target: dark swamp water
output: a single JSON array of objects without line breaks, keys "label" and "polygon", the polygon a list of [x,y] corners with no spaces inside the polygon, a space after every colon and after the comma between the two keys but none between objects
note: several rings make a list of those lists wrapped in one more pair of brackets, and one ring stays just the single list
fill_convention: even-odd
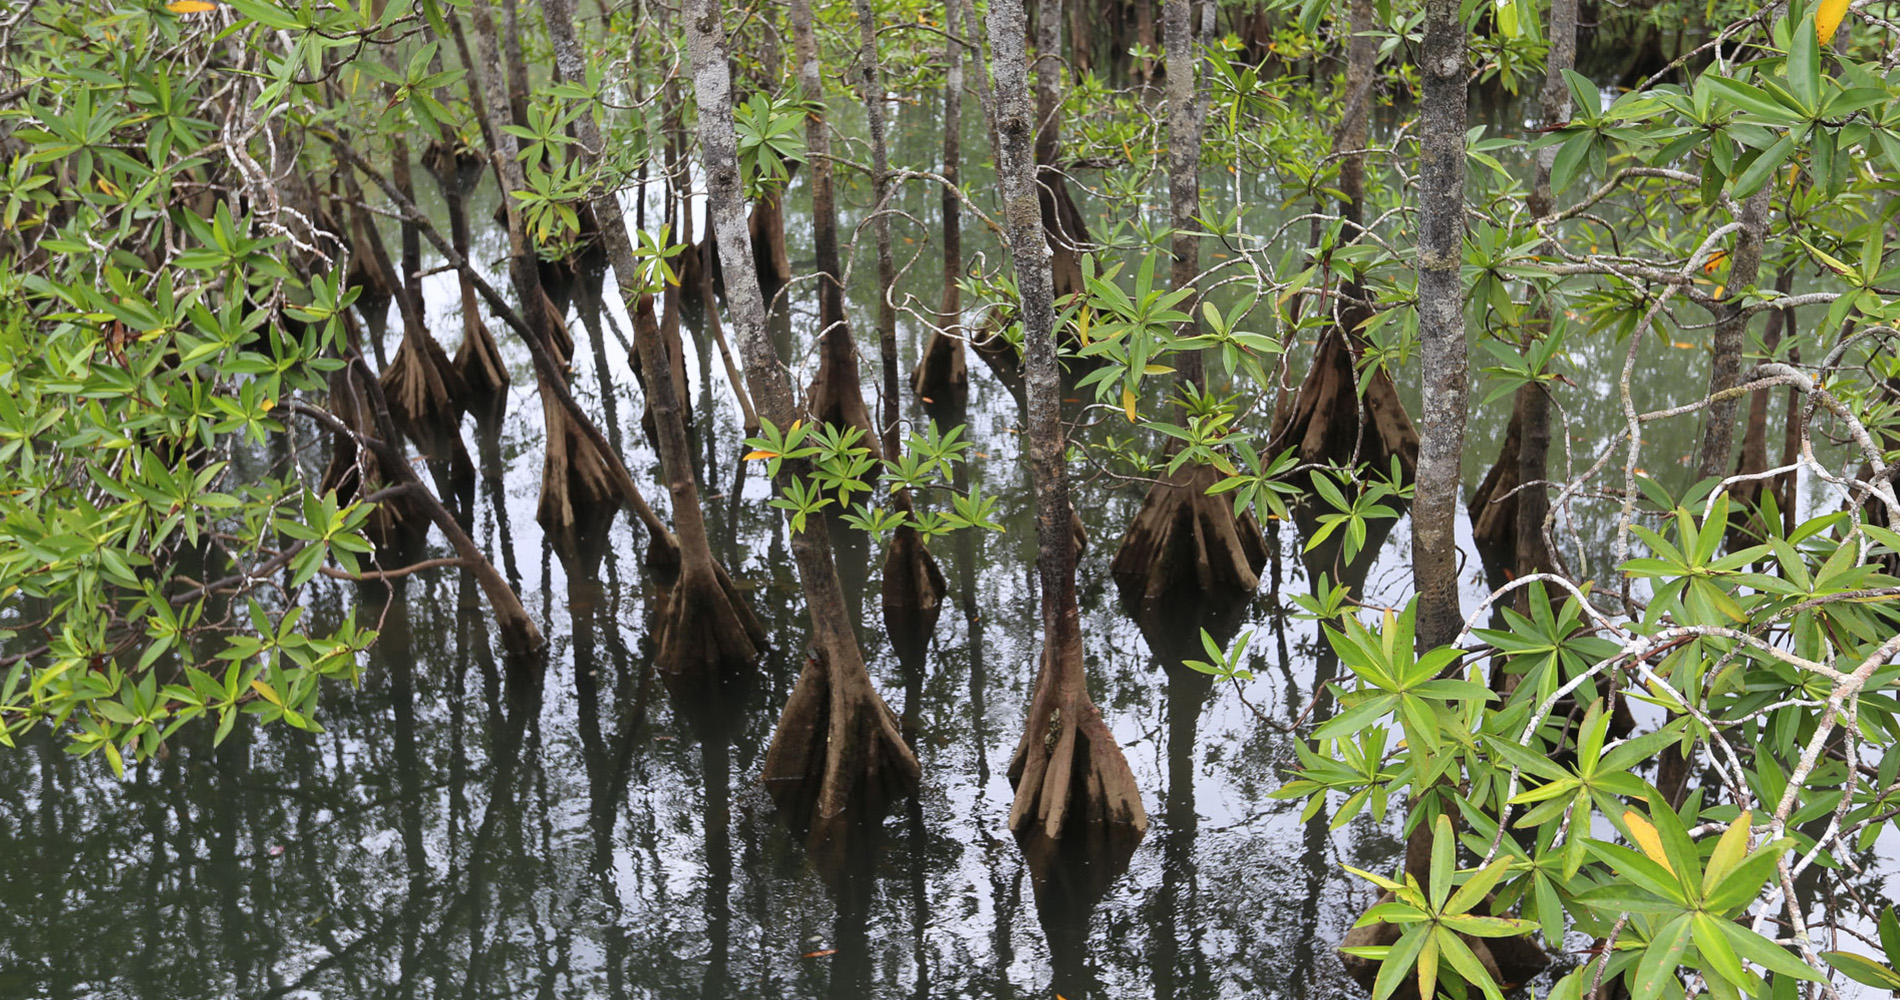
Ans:
[{"label": "dark swamp water", "polygon": [[[798,670],[807,625],[780,520],[755,469],[733,493],[741,446],[733,404],[708,338],[687,347],[713,545],[775,637],[751,688],[714,728],[689,726],[647,668],[653,587],[640,562],[645,540],[622,519],[601,533],[597,557],[570,563],[555,554],[534,519],[542,447],[541,414],[525,349],[503,337],[516,385],[492,435],[463,426],[484,457],[472,522],[551,639],[544,673],[528,675],[503,664],[477,588],[453,571],[423,572],[388,590],[333,584],[314,597],[312,613],[382,619],[361,688],[327,692],[320,735],[242,727],[216,751],[201,732],[117,782],[101,762],[74,760],[45,738],[0,757],[0,997],[973,997],[1328,997],[1356,994],[1331,949],[1374,895],[1339,864],[1389,871],[1401,853],[1396,824],[1360,819],[1335,832],[1268,797],[1293,759],[1291,726],[1337,667],[1312,625],[1291,615],[1311,573],[1293,530],[1278,532],[1278,575],[1230,627],[1254,630],[1246,698],[1178,665],[1199,650],[1193,614],[1142,628],[1123,610],[1106,565],[1142,494],[1081,470],[1076,501],[1093,538],[1080,570],[1091,683],[1143,791],[1152,827],[1130,863],[1092,907],[1042,891],[1007,829],[1009,756],[1021,731],[1038,643],[1028,485],[1014,400],[974,358],[967,421],[976,446],[971,471],[1001,503],[1010,530],[938,542],[951,594],[921,674],[903,671],[873,623],[861,629],[875,683],[909,728],[925,774],[920,795],[884,820],[881,838],[828,884],[772,809],[758,779],[766,745]],[[619,443],[654,503],[664,504],[626,361],[624,318],[581,304],[574,309],[576,388]],[[1603,438],[1621,347],[1590,341],[1572,361],[1578,385],[1562,398],[1583,465]],[[1636,392],[1646,407],[1679,402],[1705,380],[1707,352],[1645,346]],[[1359,590],[1373,604],[1403,604],[1411,590],[1406,526],[1399,522]],[[868,398],[875,395],[869,230],[858,241],[852,293]],[[878,550],[846,533],[839,557],[865,622],[876,623]],[[899,220],[899,256],[919,255],[900,287],[932,304],[941,266],[928,238]],[[934,164],[939,140],[928,111],[905,108],[895,163]],[[1508,406],[1475,413],[1467,475],[1474,482],[1493,455]],[[434,329],[452,351],[459,304],[446,274],[427,287]],[[802,182],[788,198],[790,253],[801,274],[811,261]],[[789,330],[802,348],[813,324],[810,285],[793,285]],[[1687,454],[1696,427],[1677,422],[1656,439],[1663,465]],[[904,205],[935,226],[935,194],[913,184]],[[966,219],[966,247],[1000,261],[994,237]],[[1224,174],[1208,197],[1269,200]],[[859,179],[845,193],[848,226],[863,215],[869,186]],[[907,368],[925,331],[909,314],[902,321]],[[1462,572],[1469,610],[1483,576],[1472,558]],[[479,255],[497,270],[503,240],[489,232]],[[979,198],[994,197],[972,162]]]}]

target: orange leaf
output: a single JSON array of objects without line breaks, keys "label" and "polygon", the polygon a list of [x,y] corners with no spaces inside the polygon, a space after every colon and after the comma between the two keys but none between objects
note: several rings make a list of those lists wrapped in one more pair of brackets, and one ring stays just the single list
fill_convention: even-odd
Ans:
[{"label": "orange leaf", "polygon": [[744,455],[742,460],[747,461],[763,459],[767,459],[779,457],[777,453],[761,450],[754,450]]},{"label": "orange leaf", "polygon": [[1849,6],[1849,0],[1822,0],[1817,9],[1815,22],[1818,41],[1824,46],[1830,44]]},{"label": "orange leaf", "polygon": [[1728,252],[1724,250],[1717,250],[1710,257],[1704,265],[1703,270],[1705,274],[1713,274],[1728,259]]},{"label": "orange leaf", "polygon": [[830,956],[836,953],[837,949],[825,949],[806,953],[801,957],[808,959]]},{"label": "orange leaf", "polygon": [[208,0],[173,0],[175,1],[166,5],[166,9],[178,14],[192,14],[209,12],[215,10],[218,5]]}]

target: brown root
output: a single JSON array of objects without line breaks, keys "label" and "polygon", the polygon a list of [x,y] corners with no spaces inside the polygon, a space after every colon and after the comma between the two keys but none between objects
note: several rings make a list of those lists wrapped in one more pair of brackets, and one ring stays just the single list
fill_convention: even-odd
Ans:
[{"label": "brown root", "polygon": [[456,428],[462,409],[461,401],[471,396],[469,386],[433,337],[422,331],[413,331],[404,337],[388,368],[381,373],[380,380],[392,415],[403,430],[416,440],[431,459],[443,458],[450,436],[457,436]]},{"label": "brown root", "polygon": [[1007,770],[1015,790],[1009,823],[1019,842],[1062,841],[1067,837],[1081,837],[1094,849],[1112,855],[1140,840],[1147,828],[1147,815],[1127,761],[1087,693],[1080,644],[1068,649],[1045,648],[1036,690],[1031,702],[1024,733]]},{"label": "brown root", "polygon": [[345,276],[345,287],[361,289],[356,306],[364,316],[371,319],[374,332],[380,332],[390,304],[397,293],[386,274],[376,264],[368,243],[371,236],[365,229],[365,224],[360,211],[350,211],[349,216],[351,247],[350,260]]},{"label": "brown root", "polygon": [[[1550,963],[1549,955],[1528,935],[1504,938],[1480,938],[1459,934],[1459,938],[1474,954],[1494,981],[1500,984],[1521,984],[1543,970]],[[1350,954],[1345,949],[1369,947],[1388,947],[1397,943],[1404,928],[1397,924],[1377,922],[1351,928],[1340,943],[1341,961],[1349,975],[1367,989],[1373,989],[1382,963],[1378,960]],[[1419,1000],[1417,975],[1409,975],[1391,996],[1396,1000]],[[1490,916],[1502,915],[1493,909],[1495,900],[1488,896],[1483,909]],[[1394,893],[1387,891],[1374,904],[1381,905],[1395,901]]]},{"label": "brown root", "polygon": [[819,656],[809,658],[783,711],[765,760],[764,778],[768,792],[794,828],[804,833],[814,861],[822,871],[838,866],[866,817],[883,816],[891,803],[915,792],[921,775],[917,760],[900,733],[898,720],[875,691],[860,661],[845,666]]},{"label": "brown root", "polygon": [[464,310],[464,337],[453,359],[454,365],[471,394],[471,402],[503,396],[511,378],[492,333],[481,319],[471,300],[465,297]]},{"label": "brown root", "polygon": [[882,588],[882,607],[886,631],[901,663],[908,667],[921,664],[926,648],[940,616],[947,583],[941,569],[914,528],[906,525],[897,529],[883,567]]},{"label": "brown root", "polygon": [[575,342],[565,320],[566,312],[565,304],[559,306],[543,287],[537,291],[541,298],[541,305],[547,320],[545,334],[550,342],[547,346],[564,366],[574,356]]},{"label": "brown root", "polygon": [[856,428],[864,432],[860,443],[869,449],[874,460],[882,457],[878,435],[863,398],[855,344],[847,327],[840,322],[822,335],[821,358],[817,374],[807,392],[808,408],[813,419],[820,424]]},{"label": "brown root", "polygon": [[931,336],[920,359],[912,373],[912,387],[916,395],[927,405],[961,406],[967,401],[968,385],[967,355],[962,338],[937,330]]},{"label": "brown root", "polygon": [[776,191],[754,201],[748,221],[748,230],[762,295],[768,302],[791,280],[792,272],[786,245],[785,222],[782,200],[782,191]]},{"label": "brown root", "polygon": [[668,595],[660,626],[654,668],[675,698],[692,703],[717,700],[719,694],[740,687],[766,643],[766,633],[725,572],[712,561],[709,553],[701,552],[702,558],[684,557],[679,579]]},{"label": "brown root", "polygon": [[1512,579],[1517,563],[1517,504],[1514,492],[1520,483],[1519,459],[1521,450],[1523,414],[1522,406],[1514,406],[1497,460],[1472,494],[1467,506],[1471,518],[1474,544],[1486,573],[1488,584],[1495,589]]},{"label": "brown root", "polygon": [[[564,551],[574,551],[581,541],[610,524],[621,503],[621,495],[607,459],[545,384],[541,386],[546,438],[546,454],[536,519]],[[551,351],[565,336],[564,326],[558,322],[550,322]],[[563,349],[554,354],[556,363],[565,369],[568,353]]]},{"label": "brown root", "polygon": [[[401,481],[394,471],[384,468],[378,456],[361,451],[352,437],[333,433],[331,457],[317,488],[320,494],[335,492],[340,503],[371,495],[386,486]],[[430,517],[415,501],[401,497],[378,503],[366,526],[366,535],[382,549],[398,549],[427,532]],[[372,437],[376,433],[367,390],[357,366],[351,365],[330,375],[330,413],[354,432]]]},{"label": "brown root", "polygon": [[427,144],[421,157],[422,164],[439,184],[465,194],[473,190],[479,182],[488,160],[479,151],[460,143],[452,145],[440,139],[433,139]]},{"label": "brown root", "polygon": [[1394,456],[1400,460],[1402,481],[1409,483],[1415,473],[1419,439],[1389,374],[1381,368],[1373,373],[1361,397],[1354,378],[1353,355],[1345,334],[1335,328],[1322,335],[1310,371],[1290,401],[1284,395],[1274,417],[1270,451],[1295,446],[1300,464],[1345,464],[1356,453],[1360,462],[1383,474]]},{"label": "brown root", "polygon": [[1055,301],[1059,303],[1085,290],[1082,274],[1082,248],[1091,241],[1085,221],[1071,194],[1064,176],[1058,169],[1042,164],[1038,170],[1038,195],[1045,235],[1051,252],[1052,287]]},{"label": "brown root", "polygon": [[1250,510],[1236,517],[1232,501],[1226,496],[1209,496],[1206,492],[1223,478],[1218,469],[1196,463],[1184,465],[1150,488],[1111,563],[1111,570],[1127,602],[1143,607],[1187,591],[1197,591],[1205,601],[1220,604],[1229,603],[1256,588],[1268,557],[1260,526]]},{"label": "brown root", "polygon": [[649,323],[636,320],[634,324],[634,349],[629,359],[632,371],[641,387],[645,402],[641,422],[644,433],[657,451],[659,447],[659,431],[655,420],[653,395],[648,388],[648,377],[643,360],[646,338],[658,338],[662,355],[668,359],[673,379],[675,400],[690,400],[683,359],[683,352],[679,337],[678,315],[673,302],[670,298],[667,307],[668,316],[665,321]]}]

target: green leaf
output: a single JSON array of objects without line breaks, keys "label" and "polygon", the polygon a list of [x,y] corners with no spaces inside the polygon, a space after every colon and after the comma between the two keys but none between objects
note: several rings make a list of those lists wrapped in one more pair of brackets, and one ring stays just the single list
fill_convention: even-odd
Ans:
[{"label": "green leaf", "polygon": [[1673,981],[1691,939],[1691,914],[1683,913],[1666,924],[1657,933],[1638,961],[1631,1000],[1655,1000],[1662,996],[1666,985]]},{"label": "green leaf", "polygon": [[1820,953],[1833,968],[1857,983],[1888,991],[1900,991],[1900,974],[1878,962],[1850,952],[1832,951]]},{"label": "green leaf", "polygon": [[1721,920],[1717,924],[1740,957],[1777,973],[1808,981],[1824,981],[1824,977],[1804,962],[1796,958],[1780,946],[1749,929],[1731,921]]}]

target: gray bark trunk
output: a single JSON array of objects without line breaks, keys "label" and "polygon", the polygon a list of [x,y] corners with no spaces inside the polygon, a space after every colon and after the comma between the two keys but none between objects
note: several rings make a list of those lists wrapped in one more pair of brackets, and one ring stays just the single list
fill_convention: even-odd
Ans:
[{"label": "gray bark trunk", "polygon": [[[807,666],[810,682],[802,677],[797,688],[811,691],[828,684],[825,720],[830,738],[821,737],[824,779],[816,804],[813,837],[850,818],[846,813],[861,780],[883,777],[880,758],[894,768],[896,781],[914,791],[919,774],[915,758],[897,733],[895,718],[871,687],[832,554],[827,521],[821,517],[809,519],[803,531],[793,532],[791,545],[821,662]],[[750,248],[737,154],[727,47],[719,0],[691,0],[687,8],[687,38],[699,115],[699,128],[711,218],[723,266],[733,334],[743,357],[751,393],[761,417],[785,429],[798,417],[789,374],[772,346]],[[796,689],[768,754],[766,778],[794,781],[809,773],[800,747],[788,747],[787,723],[810,719],[817,710],[804,704]],[[867,746],[858,725],[872,716],[880,746]],[[804,464],[786,461],[781,477],[800,475]],[[780,769],[781,759],[797,765],[789,774]]]},{"label": "gray bark trunk", "polygon": [[[1076,555],[1061,409],[1061,376],[1055,341],[1052,275],[1037,193],[1035,136],[1024,55],[1025,21],[1021,0],[992,0],[988,14],[997,96],[998,170],[1005,198],[1008,239],[1017,274],[1024,331],[1028,445],[1033,482],[1044,639],[1041,666],[1024,733],[1009,771],[1017,788],[1009,822],[1018,836],[1061,840],[1069,817],[1097,822],[1118,851],[1146,830],[1146,814],[1122,754],[1087,695],[1075,577]],[[1038,79],[1054,80],[1055,60],[1051,37],[1059,38],[1060,6],[1045,0],[1041,8],[1043,50]],[[1089,802],[1072,803],[1072,779],[1079,773]]]},{"label": "gray bark trunk", "polygon": [[1464,136],[1466,125],[1465,35],[1456,0],[1428,0],[1421,53],[1424,84],[1420,133],[1418,287],[1422,377],[1421,435],[1413,512],[1413,569],[1418,601],[1416,637],[1421,651],[1453,642],[1462,626],[1458,595],[1456,530],[1467,403],[1467,345],[1460,271],[1463,232]]},{"label": "gray bark trunk", "polygon": [[[1172,228],[1173,286],[1177,290],[1192,287],[1200,269],[1200,240],[1194,233],[1199,207],[1199,171],[1202,142],[1201,108],[1195,81],[1196,54],[1191,0],[1163,0],[1164,51],[1169,113],[1168,130],[1170,203]],[[1183,379],[1202,387],[1204,378],[1201,351],[1183,353],[1176,366]],[[1191,317],[1176,330],[1178,337],[1193,337],[1198,331],[1197,296],[1183,301],[1179,307]]]}]

